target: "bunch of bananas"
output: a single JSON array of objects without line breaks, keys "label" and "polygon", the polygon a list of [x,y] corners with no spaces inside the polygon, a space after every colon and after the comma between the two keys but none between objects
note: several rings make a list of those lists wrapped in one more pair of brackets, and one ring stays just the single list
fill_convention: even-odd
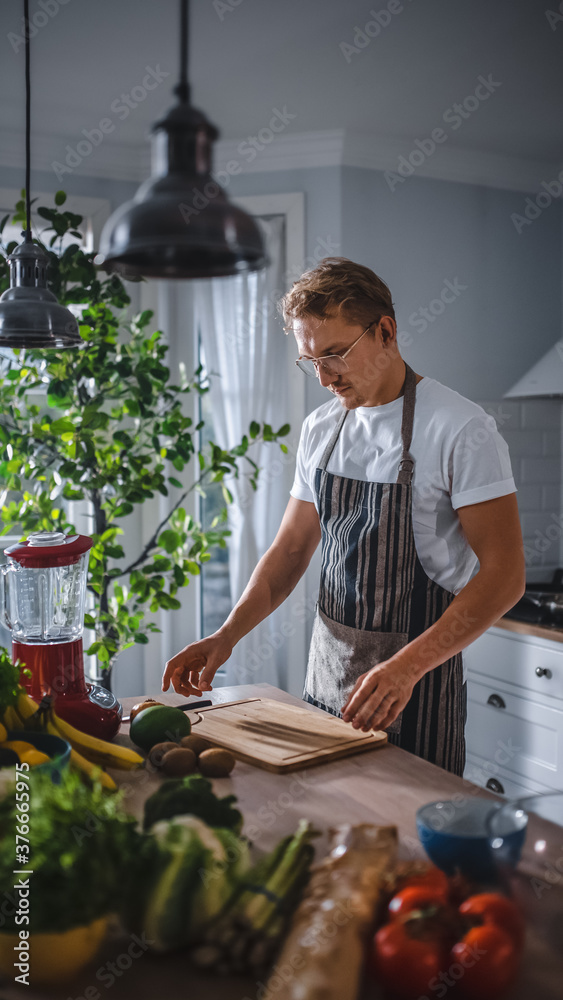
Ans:
[{"label": "bunch of bananas", "polygon": [[96,738],[75,728],[56,714],[48,696],[39,704],[24,691],[20,691],[16,705],[5,708],[2,720],[7,729],[18,730],[26,728],[35,728],[59,737],[71,744],[71,765],[93,779],[97,778],[107,790],[115,790],[117,786],[114,780],[103,768],[108,767],[121,770],[133,770],[144,766],[144,758],[131,749]]}]

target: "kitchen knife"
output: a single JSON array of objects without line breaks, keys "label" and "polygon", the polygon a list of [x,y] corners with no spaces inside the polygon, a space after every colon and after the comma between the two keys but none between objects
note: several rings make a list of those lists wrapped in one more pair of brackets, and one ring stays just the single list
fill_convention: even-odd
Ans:
[{"label": "kitchen knife", "polygon": [[[183,711],[202,708],[211,706],[213,704],[212,700],[203,700],[190,703],[184,703],[178,706],[169,706],[172,707],[176,707]],[[121,721],[122,723],[126,723],[130,722],[130,716],[124,716]]]}]

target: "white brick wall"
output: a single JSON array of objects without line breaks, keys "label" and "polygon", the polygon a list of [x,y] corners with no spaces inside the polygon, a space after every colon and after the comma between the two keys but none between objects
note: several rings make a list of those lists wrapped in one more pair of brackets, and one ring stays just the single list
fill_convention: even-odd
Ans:
[{"label": "white brick wall", "polygon": [[552,572],[561,564],[563,550],[562,461],[562,444],[563,406],[558,399],[480,401],[485,410],[494,415],[500,432],[507,442],[510,452],[524,539],[528,580],[532,582],[549,581]]}]

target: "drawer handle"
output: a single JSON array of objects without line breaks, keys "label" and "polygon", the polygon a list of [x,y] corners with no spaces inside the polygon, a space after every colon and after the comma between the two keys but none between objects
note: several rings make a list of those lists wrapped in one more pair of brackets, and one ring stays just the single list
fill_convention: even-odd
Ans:
[{"label": "drawer handle", "polygon": [[539,666],[535,668],[535,673],[538,678],[545,677],[550,680],[552,676],[552,671],[548,668],[540,667]]},{"label": "drawer handle", "polygon": [[486,783],[486,788],[494,792],[501,794],[505,794],[503,785],[497,779],[490,777]]},{"label": "drawer handle", "polygon": [[496,693],[490,695],[486,703],[498,709],[505,709],[506,705],[502,697]]}]

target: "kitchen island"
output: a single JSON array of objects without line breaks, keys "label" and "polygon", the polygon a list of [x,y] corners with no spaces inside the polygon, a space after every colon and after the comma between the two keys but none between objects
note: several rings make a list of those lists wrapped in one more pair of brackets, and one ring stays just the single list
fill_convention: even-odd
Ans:
[{"label": "kitchen island", "polygon": [[[424,858],[416,832],[415,813],[419,806],[436,799],[478,795],[496,798],[477,786],[452,775],[394,746],[384,745],[373,750],[287,774],[275,774],[238,761],[230,778],[214,779],[214,787],[219,795],[234,793],[245,819],[244,830],[260,852],[271,849],[283,835],[294,832],[300,817],[306,817],[323,833],[315,842],[317,859],[325,854],[329,827],[341,823],[369,823],[398,826],[401,858]],[[116,1000],[187,1000],[263,1000],[265,985],[244,977],[223,979],[194,970],[181,955],[155,956],[127,936],[111,935],[92,964],[64,988],[40,991],[0,981],[0,1000],[15,1000],[25,995],[29,1000],[99,1000],[109,994]],[[563,829],[531,814],[523,857],[512,887],[528,913],[529,929],[526,953],[518,985],[506,1000],[560,1000],[563,994]],[[163,781],[160,776],[147,772],[113,772],[113,776],[126,791],[128,810],[141,817],[144,799]],[[268,684],[218,688],[208,696],[216,704],[252,697],[268,697],[292,704],[304,703]],[[173,693],[151,695],[170,705],[183,703],[186,699]],[[358,1000],[379,1000],[378,990],[368,984]],[[123,699],[125,714],[141,697]],[[283,980],[273,997],[284,1000]],[[128,744],[126,725],[117,740]],[[546,844],[539,854],[533,845]],[[455,996],[455,986],[446,995]]]}]

